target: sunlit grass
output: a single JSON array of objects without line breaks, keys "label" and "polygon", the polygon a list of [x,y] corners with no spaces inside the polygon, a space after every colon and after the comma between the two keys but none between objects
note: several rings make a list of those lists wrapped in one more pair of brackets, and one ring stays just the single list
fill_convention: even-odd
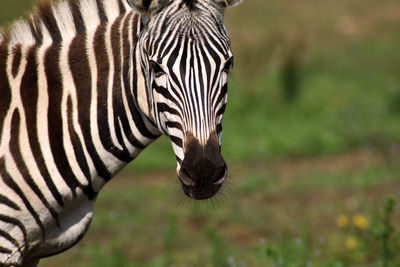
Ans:
[{"label": "sunlit grass", "polygon": [[[270,266],[283,262],[288,266],[306,265],[311,263],[315,266],[337,266],[332,263],[345,266],[370,262],[379,264],[383,247],[380,243],[386,231],[392,231],[386,240],[395,240],[400,227],[398,208],[390,210],[390,218],[383,214],[381,205],[387,195],[395,194],[399,184],[397,167],[378,155],[364,154],[358,165],[347,164],[346,158],[360,158],[360,153],[338,157],[328,157],[323,160],[309,160],[298,163],[292,160],[272,161],[263,165],[243,165],[237,166],[227,195],[219,199],[218,203],[185,201],[178,203],[173,195],[178,189],[174,171],[146,173],[125,172],[110,183],[100,195],[96,205],[96,215],[87,236],[76,248],[43,262],[43,266],[52,266],[59,262],[69,262],[75,266],[93,266],[102,262],[112,266],[172,266]],[[359,181],[368,172],[368,186],[359,186]],[[390,257],[390,262],[398,261],[395,254]],[[324,175],[318,173],[324,169]],[[382,181],[383,175],[388,177]]]}]

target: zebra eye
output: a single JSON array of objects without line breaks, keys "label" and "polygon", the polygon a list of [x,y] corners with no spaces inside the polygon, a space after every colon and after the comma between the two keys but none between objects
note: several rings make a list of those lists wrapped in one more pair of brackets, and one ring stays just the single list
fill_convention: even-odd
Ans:
[{"label": "zebra eye", "polygon": [[223,69],[224,72],[229,73],[229,71],[233,65],[233,57],[231,57],[225,64],[224,68]]},{"label": "zebra eye", "polygon": [[165,74],[164,70],[163,70],[159,64],[154,61],[151,60],[150,63],[150,67],[154,74],[156,78],[157,78]]}]

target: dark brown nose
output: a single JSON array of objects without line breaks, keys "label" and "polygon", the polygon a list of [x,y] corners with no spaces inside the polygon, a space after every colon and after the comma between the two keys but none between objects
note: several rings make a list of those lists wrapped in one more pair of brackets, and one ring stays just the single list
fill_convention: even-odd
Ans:
[{"label": "dark brown nose", "polygon": [[185,195],[197,199],[208,199],[215,195],[219,190],[227,175],[227,166],[221,154],[219,144],[216,135],[212,134],[205,145],[201,145],[198,140],[192,136],[189,132],[186,136],[185,156],[180,168],[179,175]]}]

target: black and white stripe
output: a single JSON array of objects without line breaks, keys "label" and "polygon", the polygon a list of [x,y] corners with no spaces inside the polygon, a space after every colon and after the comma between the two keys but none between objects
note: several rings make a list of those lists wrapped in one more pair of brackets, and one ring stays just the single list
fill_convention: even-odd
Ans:
[{"label": "black and white stripe", "polygon": [[236,4],[239,0],[157,0],[149,1],[127,0],[64,0],[57,3],[42,2],[35,13],[25,20],[16,22],[0,34],[0,266],[35,264],[39,258],[58,253],[70,247],[82,238],[92,219],[94,201],[100,189],[124,166],[133,159],[148,145],[163,133],[170,137],[178,162],[178,168],[184,157],[185,133],[190,132],[204,144],[213,131],[221,138],[221,122],[227,99],[227,75],[232,59],[229,39],[223,23],[223,6]]},{"label": "black and white stripe", "polygon": [[[151,21],[145,34],[141,36],[144,53],[142,60],[143,68],[150,68],[150,75],[154,76],[153,82],[150,86],[153,90],[152,95],[154,99],[154,117],[159,128],[170,137],[179,163],[183,160],[185,132],[190,132],[205,145],[211,132],[217,132],[220,139],[222,130],[221,122],[227,99],[227,75],[233,59],[230,47],[230,42],[220,14],[220,6],[212,5],[207,1],[195,1],[191,7],[187,6],[183,8],[182,4],[170,5]],[[169,33],[165,34],[166,29],[172,29]]]}]

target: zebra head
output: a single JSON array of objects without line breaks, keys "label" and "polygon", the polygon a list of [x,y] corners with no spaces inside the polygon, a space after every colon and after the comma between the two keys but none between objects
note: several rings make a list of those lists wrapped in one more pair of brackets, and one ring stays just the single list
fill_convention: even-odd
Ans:
[{"label": "zebra head", "polygon": [[227,166],[221,154],[221,140],[222,128],[221,123],[227,100],[227,76],[233,61],[233,55],[230,48],[230,41],[223,22],[224,8],[238,4],[242,0],[139,0],[133,2],[136,8],[142,12],[142,21],[145,26],[139,38],[140,64],[145,77],[143,93],[147,100],[140,108],[157,126],[159,130],[170,138],[177,160],[177,172],[185,194],[196,199],[208,199],[217,193],[227,176]]}]

